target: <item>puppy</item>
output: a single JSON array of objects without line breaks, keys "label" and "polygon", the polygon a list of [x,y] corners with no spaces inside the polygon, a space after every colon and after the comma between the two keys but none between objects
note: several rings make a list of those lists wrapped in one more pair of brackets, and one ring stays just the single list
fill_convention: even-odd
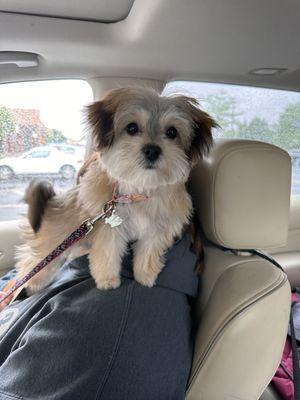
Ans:
[{"label": "puppy", "polygon": [[[76,257],[84,252],[88,252],[91,273],[99,289],[116,289],[120,284],[121,261],[129,242],[134,242],[134,255],[133,266],[135,280],[145,286],[152,287],[163,267],[166,250],[173,244],[174,238],[181,235],[192,214],[192,200],[186,189],[186,185],[192,166],[207,153],[212,145],[212,128],[217,125],[212,118],[199,108],[196,100],[185,96],[164,97],[149,89],[133,88],[112,89],[102,100],[87,106],[87,119],[96,147],[96,152],[77,185],[62,195],[56,195],[51,185],[46,182],[33,182],[27,190],[26,197],[29,207],[28,212],[28,220],[22,228],[24,243],[18,250],[17,268],[20,279],[49,253],[86,219],[98,215],[117,189],[119,195],[138,197],[140,201],[117,203],[116,210],[119,226],[114,226],[100,221],[89,235],[73,248],[67,251],[67,256]],[[62,262],[61,258],[54,261],[27,283],[27,290],[32,293],[43,288],[50,280],[54,272]]]}]

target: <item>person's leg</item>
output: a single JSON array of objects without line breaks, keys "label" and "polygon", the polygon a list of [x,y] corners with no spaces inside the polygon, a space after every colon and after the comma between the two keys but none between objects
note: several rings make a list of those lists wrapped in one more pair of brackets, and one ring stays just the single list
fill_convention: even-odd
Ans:
[{"label": "person's leg", "polygon": [[193,344],[191,313],[189,302],[185,294],[162,287],[146,288],[134,282],[131,298],[131,305],[128,311],[126,326],[118,347],[118,352],[106,381],[99,389],[97,400],[124,400],[128,399],[135,400],[184,400],[187,383],[192,362]]},{"label": "person's leg", "polygon": [[[125,282],[118,290],[106,291],[99,291],[95,286],[92,278],[80,281],[72,286],[61,286],[56,288],[48,299],[40,298],[30,304],[27,311],[23,310],[0,339],[0,399],[23,398],[27,399],[38,398],[56,400],[71,400],[94,399],[100,386],[110,367],[110,363],[122,333],[124,316],[128,309],[132,281]],[[17,312],[20,304],[16,304],[5,309],[0,317],[9,318],[9,314]],[[24,301],[31,301],[36,295]]]},{"label": "person's leg", "polygon": [[82,274],[68,266],[61,271],[62,277],[40,293],[6,308],[0,315],[0,332],[2,317],[2,334],[0,333],[0,400],[41,398],[52,400],[113,399],[150,400],[183,399],[191,362],[193,341],[191,332],[192,326],[188,297],[197,295],[197,278],[194,273],[195,256],[190,252],[188,240],[182,239],[168,252],[166,265],[159,277],[156,287],[150,289],[140,285],[133,280],[125,265],[123,269],[127,278],[123,278],[121,286],[117,290],[103,291],[96,289],[94,281],[88,274],[88,265],[87,258],[83,257],[76,261],[85,270]]}]

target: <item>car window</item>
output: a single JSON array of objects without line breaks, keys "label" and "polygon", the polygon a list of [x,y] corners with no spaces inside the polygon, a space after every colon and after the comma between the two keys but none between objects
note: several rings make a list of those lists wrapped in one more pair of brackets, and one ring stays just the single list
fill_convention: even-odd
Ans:
[{"label": "car window", "polygon": [[220,129],[214,131],[214,137],[244,138],[263,141],[272,143],[288,151],[292,159],[293,172],[292,177],[292,195],[300,195],[300,93],[296,92],[263,88],[242,86],[225,84],[181,81],[174,81],[167,84],[164,90],[164,95],[178,94],[182,94],[194,97],[198,100],[202,108],[212,115],[220,125]]},{"label": "car window", "polygon": [[50,155],[50,151],[35,151],[28,154],[31,158],[45,158],[49,156]]},{"label": "car window", "polygon": [[58,150],[62,151],[67,154],[75,154],[75,149],[70,147],[66,147],[60,146],[62,147],[57,147]]},{"label": "car window", "polygon": [[31,179],[37,177],[50,180],[54,185],[56,192],[64,191],[75,184],[76,175],[84,160],[86,138],[82,109],[93,100],[92,90],[86,81],[78,80],[53,80],[44,81],[4,84],[0,85],[0,221],[6,220],[19,219],[26,210],[26,206],[23,201],[25,190]]}]

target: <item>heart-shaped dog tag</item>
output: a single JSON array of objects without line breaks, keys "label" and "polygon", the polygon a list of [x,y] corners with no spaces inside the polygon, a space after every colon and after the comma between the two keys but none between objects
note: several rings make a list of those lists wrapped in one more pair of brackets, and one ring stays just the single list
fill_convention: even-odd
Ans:
[{"label": "heart-shaped dog tag", "polygon": [[110,225],[113,228],[118,226],[122,224],[123,221],[121,217],[116,214],[114,210],[110,217],[106,217],[105,219],[105,223]]}]

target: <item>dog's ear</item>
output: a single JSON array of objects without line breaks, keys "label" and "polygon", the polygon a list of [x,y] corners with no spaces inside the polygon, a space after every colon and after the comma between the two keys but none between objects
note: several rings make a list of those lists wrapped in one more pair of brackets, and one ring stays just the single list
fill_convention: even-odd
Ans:
[{"label": "dog's ear", "polygon": [[121,104],[126,102],[131,94],[132,90],[128,88],[117,88],[119,89],[114,89],[108,92],[102,100],[93,103],[86,108],[87,114],[87,123],[91,129],[92,135],[98,149],[99,150],[105,149],[110,147],[114,140],[114,131],[113,127],[114,123],[114,115],[117,109]]},{"label": "dog's ear", "polygon": [[103,100],[95,102],[91,104],[86,107],[86,112],[87,122],[91,131],[92,136],[94,140],[98,150],[99,150],[112,146],[114,134],[113,129],[113,118],[114,114],[113,110],[110,110],[107,103],[106,98],[103,99]]},{"label": "dog's ear", "polygon": [[181,99],[185,104],[186,109],[193,121],[193,125],[194,135],[192,139],[191,144],[188,155],[191,161],[192,165],[196,164],[199,159],[208,154],[213,144],[212,129],[219,127],[216,121],[208,114],[200,109],[197,100],[193,98],[189,97],[182,96]]}]

